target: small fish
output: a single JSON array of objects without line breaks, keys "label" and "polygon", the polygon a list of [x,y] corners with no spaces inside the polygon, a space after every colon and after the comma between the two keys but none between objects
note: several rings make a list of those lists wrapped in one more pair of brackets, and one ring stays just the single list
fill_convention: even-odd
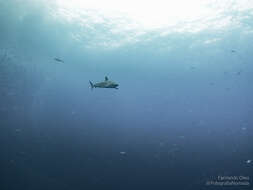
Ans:
[{"label": "small fish", "polygon": [[55,61],[59,62],[64,63],[64,61],[58,58],[54,58]]},{"label": "small fish", "polygon": [[240,75],[242,71],[238,71],[236,74],[236,75]]},{"label": "small fish", "polygon": [[236,50],[232,49],[231,52],[232,53],[236,53]]}]

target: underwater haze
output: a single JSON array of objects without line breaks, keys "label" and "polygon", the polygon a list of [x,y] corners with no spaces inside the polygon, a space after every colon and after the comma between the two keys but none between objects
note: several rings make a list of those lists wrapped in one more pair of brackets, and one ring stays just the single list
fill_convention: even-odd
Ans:
[{"label": "underwater haze", "polygon": [[[253,0],[206,0],[148,1],[122,1],[110,0],[101,2],[94,0],[0,0],[0,158],[0,190],[7,190],[192,190],[219,189],[240,190],[253,188],[253,42]],[[92,88],[91,83],[105,82],[105,77],[119,85],[117,88]]]}]

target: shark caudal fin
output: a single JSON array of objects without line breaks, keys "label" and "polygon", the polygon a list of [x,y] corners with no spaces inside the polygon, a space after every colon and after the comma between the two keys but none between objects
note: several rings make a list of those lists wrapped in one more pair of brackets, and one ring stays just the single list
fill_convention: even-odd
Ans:
[{"label": "shark caudal fin", "polygon": [[92,82],[90,81],[89,80],[91,91],[94,87],[94,86]]}]

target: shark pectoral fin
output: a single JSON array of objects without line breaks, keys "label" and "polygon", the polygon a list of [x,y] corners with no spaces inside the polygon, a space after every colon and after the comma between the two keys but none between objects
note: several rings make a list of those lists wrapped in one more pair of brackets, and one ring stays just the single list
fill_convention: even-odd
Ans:
[{"label": "shark pectoral fin", "polygon": [[118,90],[120,88],[116,87],[114,88]]},{"label": "shark pectoral fin", "polygon": [[106,75],[105,77],[105,81],[108,81],[108,77]]},{"label": "shark pectoral fin", "polygon": [[93,90],[94,86],[95,87],[93,83],[90,81],[89,80],[91,90]]}]

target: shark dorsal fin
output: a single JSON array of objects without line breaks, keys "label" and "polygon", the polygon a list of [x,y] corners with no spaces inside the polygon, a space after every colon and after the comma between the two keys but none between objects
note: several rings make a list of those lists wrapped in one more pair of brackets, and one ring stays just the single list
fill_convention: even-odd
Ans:
[{"label": "shark dorsal fin", "polygon": [[105,81],[108,81],[108,77],[106,75],[105,77]]}]

